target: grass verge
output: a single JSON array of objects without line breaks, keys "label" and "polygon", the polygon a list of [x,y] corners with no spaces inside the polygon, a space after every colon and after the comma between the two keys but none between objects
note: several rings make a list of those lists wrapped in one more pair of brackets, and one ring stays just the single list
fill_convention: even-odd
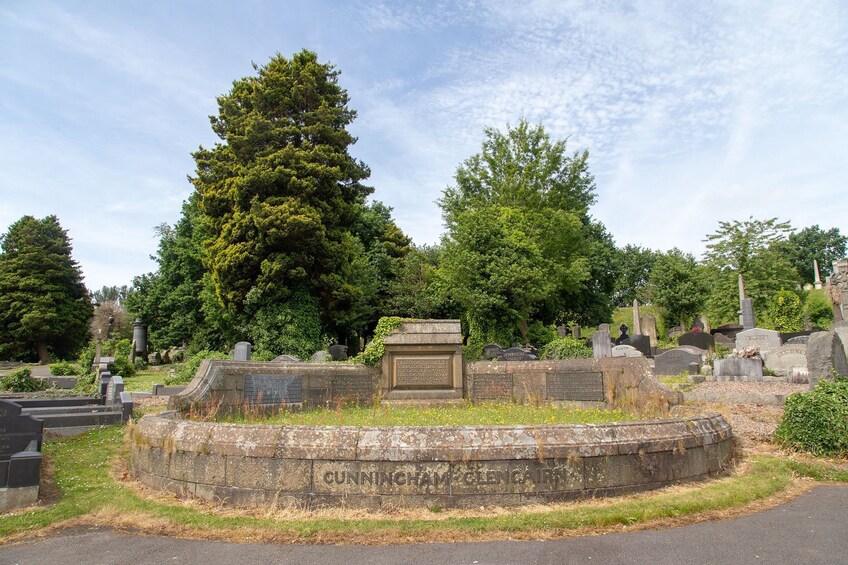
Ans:
[{"label": "grass verge", "polygon": [[551,538],[616,528],[646,527],[669,521],[676,523],[725,516],[730,512],[760,504],[791,489],[799,476],[820,481],[848,482],[848,469],[825,462],[769,455],[756,455],[747,460],[737,475],[703,484],[675,487],[658,492],[611,499],[477,513],[458,511],[430,512],[423,510],[404,515],[370,514],[360,511],[244,511],[216,509],[197,502],[182,502],[159,495],[145,496],[115,477],[113,463],[126,460],[122,428],[116,426],[93,431],[73,439],[44,443],[45,456],[50,462],[59,496],[56,502],[0,517],[0,543],[30,536],[58,527],[87,524],[130,529],[149,533],[217,539],[312,543],[348,542],[370,544],[442,540]]}]

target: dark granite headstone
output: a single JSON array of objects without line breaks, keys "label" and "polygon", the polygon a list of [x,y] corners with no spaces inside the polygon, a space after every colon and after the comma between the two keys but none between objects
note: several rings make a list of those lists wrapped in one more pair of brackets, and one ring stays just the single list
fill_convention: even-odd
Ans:
[{"label": "dark granite headstone", "polygon": [[40,480],[41,448],[43,429],[43,421],[28,415],[21,415],[21,406],[11,401],[0,399],[0,488],[12,488],[16,487],[37,486]]},{"label": "dark granite headstone", "polygon": [[347,353],[347,346],[338,344],[336,344],[329,347],[329,352],[331,356],[333,361],[339,361],[346,360],[348,356]]},{"label": "dark granite headstone", "polygon": [[715,339],[711,334],[701,331],[693,332],[695,331],[685,333],[678,338],[679,345],[690,345],[705,350],[715,349]]},{"label": "dark granite headstone", "polygon": [[676,375],[688,371],[689,363],[695,363],[700,364],[702,356],[683,349],[674,348],[655,357],[654,375]]},{"label": "dark granite headstone", "polygon": [[615,340],[616,345],[622,345],[626,343],[630,336],[628,334],[628,326],[625,324],[621,324],[619,328],[620,333],[619,337]]},{"label": "dark granite headstone", "polygon": [[632,335],[620,345],[629,345],[635,348],[646,357],[650,357],[652,354],[650,343],[650,338],[646,335]]},{"label": "dark granite headstone", "polygon": [[504,351],[500,345],[496,344],[487,344],[483,349],[483,358],[490,360],[500,357]]},{"label": "dark granite headstone", "polygon": [[525,361],[536,360],[536,357],[525,350],[521,348],[516,347],[512,347],[503,351],[502,355],[500,356],[500,360],[505,361]]},{"label": "dark granite headstone", "polygon": [[[798,337],[809,337],[815,330],[806,330],[804,331],[794,332],[780,333],[779,336],[782,344],[788,343],[792,339]],[[797,343],[796,341],[792,343]]]},{"label": "dark granite headstone", "polygon": [[720,333],[724,335],[728,338],[735,341],[737,334],[745,329],[741,325],[737,324],[726,324],[712,329],[710,333],[713,334]]},{"label": "dark granite headstone", "polygon": [[546,397],[551,400],[564,401],[588,401],[601,402],[605,401],[603,379],[603,373],[595,371],[577,371],[565,373],[546,373]]},{"label": "dark granite headstone", "polygon": [[244,398],[246,402],[275,405],[280,404],[299,403],[303,402],[302,383],[302,376],[298,375],[245,375],[244,380]]}]

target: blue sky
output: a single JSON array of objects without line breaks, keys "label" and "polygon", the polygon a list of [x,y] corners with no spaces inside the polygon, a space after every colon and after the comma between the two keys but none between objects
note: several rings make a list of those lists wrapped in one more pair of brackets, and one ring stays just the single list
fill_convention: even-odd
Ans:
[{"label": "blue sky", "polygon": [[800,228],[815,224],[848,231],[848,2],[581,2],[549,1],[527,2],[221,2],[199,1],[51,2],[0,0],[0,233],[21,216],[56,214],[70,235],[89,288],[130,283],[133,276],[155,269],[155,225],[175,222],[191,187],[185,178],[194,171],[190,151],[215,142],[207,117],[217,111],[215,98],[277,51],[287,56],[305,47],[337,66],[358,116],[351,129],[359,139],[351,152],[371,167],[375,197],[393,207],[397,223],[417,244],[437,242],[444,227],[436,201],[462,161],[479,150],[484,126],[502,128],[523,118],[542,123],[555,138],[568,138],[570,150],[588,149],[599,195],[592,214],[607,226],[619,246],[630,243],[663,250],[676,246],[699,256],[705,238],[723,220],[778,217]]}]

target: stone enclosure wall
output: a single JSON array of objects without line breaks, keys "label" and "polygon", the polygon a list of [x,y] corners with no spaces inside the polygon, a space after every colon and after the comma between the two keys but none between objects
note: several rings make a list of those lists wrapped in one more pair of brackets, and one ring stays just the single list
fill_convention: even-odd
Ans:
[{"label": "stone enclosure wall", "polygon": [[349,505],[354,507],[411,506],[475,507],[483,505],[503,506],[566,500],[590,496],[615,495],[661,487],[673,483],[704,478],[721,472],[731,459],[732,431],[721,415],[712,415],[670,420],[594,425],[378,428],[232,425],[182,420],[174,413],[144,416],[131,431],[131,469],[136,478],[148,486],[227,505],[258,507],[304,507]]}]

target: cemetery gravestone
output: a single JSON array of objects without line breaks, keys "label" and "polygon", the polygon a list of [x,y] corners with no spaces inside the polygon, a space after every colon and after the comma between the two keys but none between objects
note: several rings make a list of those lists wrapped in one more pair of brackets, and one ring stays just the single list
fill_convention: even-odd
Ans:
[{"label": "cemetery gravestone", "polygon": [[252,346],[250,342],[237,342],[235,346],[233,354],[233,359],[237,361],[250,361],[251,357],[251,352]]},{"label": "cemetery gravestone", "polygon": [[500,357],[500,360],[505,361],[527,361],[536,360],[536,357],[523,349],[515,347],[505,349]]},{"label": "cemetery gravestone", "polygon": [[628,334],[628,328],[626,324],[621,324],[619,327],[620,334],[615,343],[618,345],[624,344],[630,336]]},{"label": "cemetery gravestone", "polygon": [[724,335],[735,342],[735,339],[738,333],[744,329],[741,325],[735,324],[726,324],[714,329],[711,333],[714,334],[720,333]]},{"label": "cemetery gravestone", "polygon": [[721,345],[726,348],[731,349],[735,348],[735,341],[724,334],[716,332],[718,333],[712,334],[714,339],[714,344]]},{"label": "cemetery gravestone", "polygon": [[598,331],[601,332],[605,332],[610,335],[610,325],[606,323],[605,323],[598,325]]},{"label": "cemetery gravestone", "polygon": [[645,315],[641,317],[640,327],[641,325],[642,334],[648,336],[651,348],[656,348],[658,342],[657,338],[656,319],[653,315]]},{"label": "cemetery gravestone", "polygon": [[474,375],[474,385],[472,389],[472,402],[476,403],[485,402],[510,402],[513,398],[513,375],[505,374],[507,375]]},{"label": "cemetery gravestone", "polygon": [[753,299],[749,298],[744,298],[742,301],[741,307],[742,325],[744,330],[749,330],[755,328],[756,324],[753,306]]},{"label": "cemetery gravestone", "polygon": [[845,354],[848,359],[848,321],[835,322],[831,327],[831,331],[835,332],[839,337],[842,343]]},{"label": "cemetery gravestone", "polygon": [[311,362],[316,363],[321,363],[328,362],[332,360],[332,356],[330,355],[329,351],[322,350],[314,353],[311,358]]},{"label": "cemetery gravestone", "polygon": [[628,345],[638,350],[644,357],[651,357],[651,346],[649,337],[645,335],[633,335],[626,340],[622,345]]},{"label": "cemetery gravestone", "polygon": [[747,358],[730,357],[722,359],[717,359],[714,361],[713,374],[716,381],[762,381],[763,377],[761,360],[757,358]]},{"label": "cemetery gravestone", "polygon": [[796,345],[801,344],[806,345],[809,339],[809,335],[804,335],[800,336],[794,337],[789,338],[786,342],[787,344]]},{"label": "cemetery gravestone", "polygon": [[643,355],[635,348],[629,345],[617,345],[611,349],[611,357],[639,357]]},{"label": "cemetery gravestone", "polygon": [[301,359],[293,355],[283,354],[273,359],[273,362],[301,362]]},{"label": "cemetery gravestone", "polygon": [[483,354],[484,358],[490,360],[495,359],[499,357],[503,354],[504,350],[500,345],[496,344],[487,344],[483,349]]},{"label": "cemetery gravestone", "polygon": [[[788,343],[791,339],[799,337],[807,337],[815,331],[811,330],[804,330],[806,331],[792,332],[780,333],[779,335],[782,343]],[[817,331],[822,331],[821,329]]]},{"label": "cemetery gravestone", "polygon": [[688,332],[681,335],[678,340],[679,345],[688,345],[696,347],[703,350],[710,350],[715,348],[715,339],[712,335],[702,331],[694,331],[692,332]]},{"label": "cemetery gravestone", "polygon": [[745,330],[737,334],[736,341],[736,349],[739,351],[753,347],[759,349],[760,354],[763,355],[767,352],[775,350],[780,348],[781,344],[779,333],[776,331],[757,328]]},{"label": "cemetery gravestone", "polygon": [[[592,337],[592,346],[594,358],[598,359],[612,356],[611,350],[612,346],[607,324],[602,324],[597,332]],[[604,330],[603,326],[607,326]]]},{"label": "cemetery gravestone", "polygon": [[700,354],[693,353],[684,349],[676,348],[659,355],[655,358],[655,364],[654,373],[657,375],[676,375],[688,371],[689,366],[692,362],[700,365],[702,359]]},{"label": "cemetery gravestone", "polygon": [[546,373],[546,399],[558,401],[576,401],[601,402],[605,401],[603,378],[603,373],[594,371],[577,371],[566,373]]},{"label": "cemetery gravestone", "polygon": [[43,430],[43,421],[28,415],[21,415],[21,406],[13,402],[0,399],[0,513],[33,504],[37,501],[40,479],[40,471],[42,456],[40,452]]},{"label": "cemetery gravestone", "polygon": [[333,361],[341,361],[347,359],[347,346],[343,345],[336,344],[329,347],[329,352]]},{"label": "cemetery gravestone", "polygon": [[561,325],[557,327],[557,336],[560,338],[565,337],[568,335],[568,331],[566,327],[565,327]]},{"label": "cemetery gravestone", "polygon": [[767,353],[765,357],[765,367],[769,369],[779,376],[787,376],[794,367],[802,367],[806,368],[807,363],[806,350],[806,345],[800,344],[785,344],[778,349]]},{"label": "cemetery gravestone", "polygon": [[811,335],[808,342],[806,352],[810,386],[814,387],[820,379],[833,380],[833,371],[843,376],[848,376],[848,362],[840,337],[834,332],[816,332]]}]

